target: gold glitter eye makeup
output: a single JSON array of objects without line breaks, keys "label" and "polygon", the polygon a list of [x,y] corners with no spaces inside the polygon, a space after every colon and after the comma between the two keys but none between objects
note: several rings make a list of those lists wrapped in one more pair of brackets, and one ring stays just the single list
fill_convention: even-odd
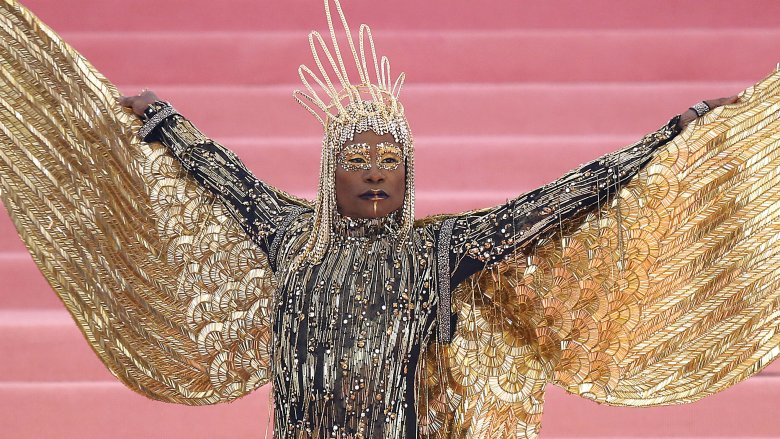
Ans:
[{"label": "gold glitter eye makeup", "polygon": [[377,144],[377,165],[380,169],[389,170],[396,170],[403,161],[403,152],[397,145],[388,142],[385,142]]},{"label": "gold glitter eye makeup", "polygon": [[346,171],[366,170],[371,168],[370,146],[365,143],[358,143],[347,145],[342,149],[340,157],[341,167]]}]

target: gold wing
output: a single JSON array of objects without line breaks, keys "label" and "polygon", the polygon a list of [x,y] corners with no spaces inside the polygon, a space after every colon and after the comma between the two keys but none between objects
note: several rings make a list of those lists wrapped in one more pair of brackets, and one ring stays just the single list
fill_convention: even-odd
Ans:
[{"label": "gold wing", "polygon": [[431,346],[421,367],[420,409],[424,433],[449,437],[536,437],[540,426],[545,384],[549,382],[604,404],[642,406],[691,402],[724,389],[758,372],[780,354],[780,219],[780,73],[775,73],[742,93],[739,104],[713,110],[666,145],[613,199],[527,251],[475,276],[455,290],[453,306],[459,317],[456,335],[450,346]]},{"label": "gold wing", "polygon": [[118,91],[52,31],[14,1],[3,0],[0,12],[0,54],[2,61],[0,92],[0,190],[3,202],[34,259],[104,364],[131,389],[154,399],[187,404],[209,404],[237,398],[268,382],[269,376],[270,316],[274,287],[266,256],[255,246],[212,194],[201,188],[161,144],[144,144],[133,136],[139,122],[117,106]]}]

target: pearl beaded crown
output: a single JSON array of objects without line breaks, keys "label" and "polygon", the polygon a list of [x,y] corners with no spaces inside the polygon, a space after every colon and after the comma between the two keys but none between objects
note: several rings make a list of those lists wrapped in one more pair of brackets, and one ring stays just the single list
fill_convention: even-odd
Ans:
[{"label": "pearl beaded crown", "polygon": [[[403,108],[398,99],[405,77],[403,72],[393,81],[391,77],[390,63],[387,57],[378,58],[369,26],[361,23],[358,34],[358,45],[356,45],[342,9],[339,0],[332,0],[344,30],[346,40],[355,63],[355,69],[348,67],[343,58],[331,12],[330,0],[325,0],[325,11],[331,42],[332,50],[318,31],[309,32],[309,44],[319,75],[306,65],[301,65],[298,70],[299,76],[306,90],[295,90],[293,94],[295,99],[325,127],[332,121],[337,121],[341,124],[349,124],[356,117],[379,116],[387,121],[403,116]],[[349,70],[356,70],[359,81],[355,84],[351,83]],[[362,107],[361,111],[344,111],[348,108]],[[370,106],[362,104],[372,102]],[[327,62],[323,63],[323,55]]]}]

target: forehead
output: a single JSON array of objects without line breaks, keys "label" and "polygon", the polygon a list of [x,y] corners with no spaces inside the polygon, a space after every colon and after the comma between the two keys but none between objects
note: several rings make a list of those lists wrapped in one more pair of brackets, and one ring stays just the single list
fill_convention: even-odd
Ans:
[{"label": "forehead", "polygon": [[392,134],[387,133],[380,135],[370,130],[357,133],[354,135],[352,140],[346,141],[342,146],[347,146],[351,144],[362,143],[368,144],[370,146],[374,146],[380,143],[389,143],[396,146],[400,149],[401,147],[395,140]]}]

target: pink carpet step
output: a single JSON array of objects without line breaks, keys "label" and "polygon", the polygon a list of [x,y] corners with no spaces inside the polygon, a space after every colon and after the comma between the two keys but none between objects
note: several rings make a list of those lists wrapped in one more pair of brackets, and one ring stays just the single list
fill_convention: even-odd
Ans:
[{"label": "pink carpet step", "polygon": [[[416,167],[417,201],[416,212],[418,217],[441,213],[453,213],[500,204],[525,192],[552,181],[577,166],[636,141],[642,134],[631,136],[578,136],[436,137],[416,137]],[[236,152],[249,169],[260,179],[283,190],[308,199],[313,199],[319,173],[320,141],[317,137],[303,138],[226,138],[220,142]],[[6,213],[0,213],[0,251],[25,251]]]},{"label": "pink carpet step", "polygon": [[[416,206],[415,211],[418,218],[441,213],[457,213],[475,209],[499,205],[505,203],[510,199],[520,195],[522,191],[510,189],[486,191],[479,190],[467,191],[416,191]],[[0,252],[21,252],[26,250],[7,214],[4,210],[0,215]],[[291,193],[297,196],[310,200],[314,199],[316,186],[312,186],[311,190]]]},{"label": "pink carpet step", "polygon": [[[436,197],[429,192],[491,192],[513,197],[552,181],[581,164],[590,161],[638,140],[642,135],[634,136],[577,136],[447,137],[415,137],[415,171],[416,187],[425,203]],[[317,187],[320,165],[320,138],[288,139],[263,139],[257,138],[239,139],[225,138],[221,143],[236,153],[255,176],[270,184],[290,192],[304,194]],[[445,208],[444,212],[453,212]]]},{"label": "pink carpet step", "polygon": [[[520,192],[512,190],[502,191],[449,191],[445,192],[439,191],[418,191],[416,195],[416,215],[421,218],[430,215],[442,213],[455,213],[502,204],[511,198],[518,196]],[[6,211],[2,210],[0,214],[0,253],[7,252],[22,252],[26,250],[17,233]],[[312,191],[290,192],[309,201],[314,199],[316,186],[312,186]]]},{"label": "pink carpet step", "polygon": [[[415,212],[417,217],[421,218],[431,215],[445,213],[458,213],[502,204],[520,195],[523,190],[503,189],[504,190],[484,191],[479,190],[467,191],[417,191]],[[0,254],[4,252],[22,252],[26,250],[17,233],[6,211],[0,211]],[[289,191],[294,195],[309,200],[314,200],[316,186],[312,186],[311,190],[297,192]]]},{"label": "pink carpet step", "polygon": [[[613,152],[640,139],[642,134],[631,136],[533,136],[415,137],[415,157],[416,187],[424,203],[437,198],[432,192],[440,192],[450,196],[453,191],[496,193],[512,198],[554,180],[583,163],[594,160],[606,153]],[[304,138],[235,138],[227,137],[218,141],[236,154],[257,178],[285,191],[301,195],[310,193],[317,187],[320,165],[321,139],[316,137]],[[445,212],[454,212],[446,208],[450,203],[444,203]]]},{"label": "pink carpet step", "polygon": [[103,382],[95,383],[84,382],[80,383],[0,383],[0,393],[3,401],[0,406],[0,424],[2,428],[2,437],[18,439],[73,439],[133,439],[142,438],[189,439],[238,438],[255,439],[271,438],[272,429],[268,422],[269,416],[269,387],[265,387],[246,397],[229,404],[200,407],[191,407],[153,401],[134,393],[117,382]]},{"label": "pink carpet step", "polygon": [[[16,253],[27,252],[26,248],[19,237],[13,224],[4,207],[1,213],[0,211],[0,251],[4,255],[11,253]],[[12,302],[20,303],[19,299],[12,299]],[[22,299],[21,303],[26,303],[26,299]],[[8,279],[4,275],[3,280]]]},{"label": "pink carpet step", "polygon": [[[0,342],[0,352],[3,352],[3,360],[0,364],[0,380],[7,382],[112,382],[116,380],[95,354],[64,307],[61,304],[59,309],[32,311],[8,311],[0,312],[0,331],[2,335]],[[50,294],[56,296],[50,288]]]},{"label": "pink carpet step", "polygon": [[[93,352],[66,311],[53,309],[44,311],[0,311],[0,351],[5,354],[0,366],[0,381],[23,382],[90,381],[105,381],[114,379]],[[776,361],[761,373],[760,377],[772,377],[774,380],[762,380],[764,384],[772,387],[777,402],[780,403],[780,362]],[[0,290],[0,301],[5,294],[4,290]],[[50,296],[55,294],[49,289]]]},{"label": "pink carpet step", "polygon": [[[191,407],[167,404],[145,399],[116,383],[1,383],[0,423],[5,437],[20,439],[59,438],[102,439],[160,438],[173,439],[228,438],[254,439],[270,437],[268,386],[230,404],[201,407]],[[780,394],[777,387],[768,386],[764,378],[745,382],[716,396],[689,405],[651,408],[632,408],[599,406],[582,398],[566,394],[553,386],[548,386],[541,439],[577,438],[675,438],[679,439],[730,438],[765,438],[776,437],[780,424],[775,412]]]},{"label": "pink carpet step", "polygon": [[780,419],[777,415],[777,408],[780,403],[780,379],[755,377],[713,396],[701,400],[692,404],[649,408],[615,407],[603,406],[566,393],[562,390],[553,386],[548,386],[541,438],[550,437],[604,438],[629,437],[637,439],[690,437],[711,438],[777,438],[780,433]]},{"label": "pink carpet step", "polygon": [[[574,28],[618,28],[623,29],[666,28],[685,28],[716,29],[745,27],[756,28],[772,28],[780,24],[780,4],[771,0],[751,0],[740,2],[740,8],[735,8],[732,0],[709,0],[704,8],[696,1],[661,0],[652,2],[621,2],[610,0],[579,1],[575,0],[555,0],[540,2],[529,0],[507,0],[493,1],[488,4],[466,0],[401,0],[390,2],[365,2],[353,0],[343,0],[344,8],[353,27],[364,21],[378,28],[414,29],[421,28],[441,29]],[[313,28],[325,28],[322,1],[302,0],[287,0],[283,2],[268,0],[233,0],[228,3],[218,3],[210,1],[170,0],[162,2],[154,0],[82,0],[77,5],[63,3],[57,0],[21,0],[56,30],[119,30],[152,31],[189,29],[198,30],[294,29],[306,31]]]},{"label": "pink carpet step", "polygon": [[[642,134],[612,136],[571,136],[553,137],[549,136],[465,137],[418,137],[416,142],[417,217],[440,213],[453,213],[496,205],[553,180],[579,165],[635,141]],[[319,139],[315,137],[295,138],[231,138],[224,138],[223,144],[237,153],[257,177],[283,190],[308,199],[313,199],[319,173]],[[0,252],[25,251],[7,215],[4,211],[0,216]],[[18,304],[25,302],[13,300]]]},{"label": "pink carpet step", "polygon": [[[16,252],[0,252],[0,310],[27,310],[31,311],[52,310],[64,310],[63,305],[51,288],[33,261],[30,255],[25,251]],[[3,233],[12,233],[4,229]]]},{"label": "pink carpet step", "polygon": [[[611,83],[541,84],[508,84],[408,85],[401,94],[411,128],[416,136],[504,136],[527,135],[636,135],[654,130],[698,100],[732,95],[762,79],[764,75],[748,82],[615,84]],[[188,117],[208,135],[218,139],[224,137],[316,137],[322,134],[322,126],[292,99],[291,92],[300,85],[243,87],[231,86],[158,86],[146,84]],[[128,85],[121,88],[124,93],[137,93],[141,86]]]},{"label": "pink carpet step", "polygon": [[[508,31],[384,31],[375,33],[379,54],[390,57],[395,72],[406,71],[409,84],[466,82],[483,83],[543,82],[742,81],[750,82],[762,76],[780,60],[775,50],[780,31],[773,29],[685,30],[640,31],[631,30],[607,31],[580,30]],[[253,85],[288,84],[298,79],[297,68],[303,62],[316,70],[304,32],[224,32],[210,33],[192,32],[115,32],[67,33],[62,36],[113,82],[129,84],[248,84]],[[718,57],[712,56],[712,47],[718,47]],[[148,68],[144,66],[165,66],[165,68]]]}]

